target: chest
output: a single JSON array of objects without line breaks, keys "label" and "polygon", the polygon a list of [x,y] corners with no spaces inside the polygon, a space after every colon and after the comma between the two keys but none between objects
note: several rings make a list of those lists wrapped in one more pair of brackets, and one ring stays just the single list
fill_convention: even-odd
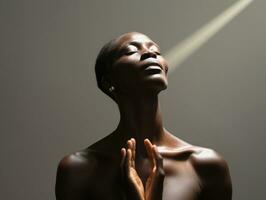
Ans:
[{"label": "chest", "polygon": [[164,169],[166,176],[165,176],[163,192],[163,199],[166,200],[198,200],[201,192],[200,181],[193,167],[189,161],[185,160],[178,160],[180,161],[168,159],[164,159]]},{"label": "chest", "polygon": [[[200,192],[200,182],[191,164],[187,161],[180,161],[164,159],[164,166],[165,176],[163,190],[163,200],[198,200]],[[123,186],[121,183],[121,179],[119,167],[111,164],[109,165],[101,165],[101,171],[94,170],[96,171],[92,176],[95,181],[93,185],[91,185],[91,189],[94,199],[111,199],[118,200],[123,199]],[[149,166],[146,162],[142,162],[144,163],[138,165],[138,169],[137,170],[145,186],[145,181],[150,173]]]}]

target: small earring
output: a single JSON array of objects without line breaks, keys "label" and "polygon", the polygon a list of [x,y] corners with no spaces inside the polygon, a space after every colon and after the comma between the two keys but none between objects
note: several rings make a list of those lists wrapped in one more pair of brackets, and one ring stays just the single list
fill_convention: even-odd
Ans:
[{"label": "small earring", "polygon": [[113,87],[112,85],[109,89],[109,92],[113,92],[115,89],[114,85]]}]

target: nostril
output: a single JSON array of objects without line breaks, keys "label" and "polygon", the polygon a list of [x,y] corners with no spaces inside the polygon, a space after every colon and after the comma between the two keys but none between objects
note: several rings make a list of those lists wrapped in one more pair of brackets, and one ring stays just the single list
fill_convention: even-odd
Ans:
[{"label": "nostril", "polygon": [[142,54],[141,59],[141,60],[145,60],[145,59],[149,58],[153,57],[151,58],[156,58],[157,56],[155,53],[151,52],[146,52]]}]

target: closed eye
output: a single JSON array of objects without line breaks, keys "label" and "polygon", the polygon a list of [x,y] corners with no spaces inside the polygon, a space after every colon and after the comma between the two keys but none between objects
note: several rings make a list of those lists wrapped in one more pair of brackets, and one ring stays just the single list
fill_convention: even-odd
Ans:
[{"label": "closed eye", "polygon": [[138,51],[129,51],[124,53],[126,54],[124,55],[131,55],[137,52]]}]

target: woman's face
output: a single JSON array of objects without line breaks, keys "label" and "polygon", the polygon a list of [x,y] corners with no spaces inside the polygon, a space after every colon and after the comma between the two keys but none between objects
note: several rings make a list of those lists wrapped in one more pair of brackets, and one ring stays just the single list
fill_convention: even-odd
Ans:
[{"label": "woman's face", "polygon": [[159,92],[167,88],[167,74],[168,68],[167,63],[161,55],[160,50],[158,45],[145,35],[138,33],[128,33],[119,37],[117,41],[115,50],[116,54],[112,67],[111,72],[111,76],[115,86],[120,92],[126,93],[130,93],[145,92],[150,91]]}]

